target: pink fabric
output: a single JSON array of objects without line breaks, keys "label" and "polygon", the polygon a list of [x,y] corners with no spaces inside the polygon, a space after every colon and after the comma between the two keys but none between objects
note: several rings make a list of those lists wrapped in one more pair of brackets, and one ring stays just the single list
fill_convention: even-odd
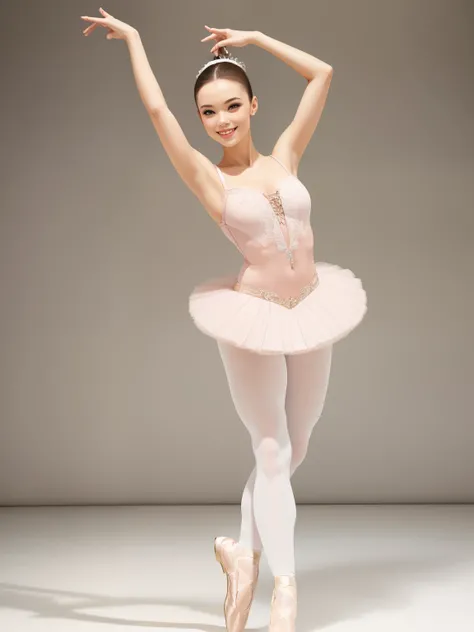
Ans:
[{"label": "pink fabric", "polygon": [[[280,224],[274,209],[262,190],[248,187],[225,187],[224,174],[216,167],[224,187],[222,220],[220,226],[223,232],[242,254],[244,260],[239,273],[209,280],[195,287],[189,298],[189,312],[196,326],[204,333],[219,341],[262,354],[299,354],[332,344],[346,336],[362,321],[367,308],[367,298],[361,282],[352,271],[330,263],[314,261],[314,238],[310,222],[311,199],[308,191],[299,179],[291,174],[279,163],[280,178],[277,186],[282,202],[286,223]],[[304,298],[291,307],[269,300],[267,296],[249,295],[248,290],[273,292],[281,299],[300,297],[302,290]],[[306,295],[304,291],[317,274],[318,286]],[[293,250],[294,270],[290,264],[289,247]]]},{"label": "pink fabric", "polygon": [[[314,245],[313,232],[310,224],[311,200],[309,192],[299,179],[293,175],[278,161],[280,172],[283,168],[283,173],[277,188],[282,198],[286,220],[286,226],[279,223],[270,203],[261,190],[247,187],[237,187],[227,188],[222,171],[216,166],[225,190],[221,227],[224,233],[240,251],[245,260],[237,279],[239,284],[275,292],[284,298],[297,295],[301,288],[312,280],[314,273]],[[294,248],[295,270],[291,268],[286,251],[288,247]]]}]

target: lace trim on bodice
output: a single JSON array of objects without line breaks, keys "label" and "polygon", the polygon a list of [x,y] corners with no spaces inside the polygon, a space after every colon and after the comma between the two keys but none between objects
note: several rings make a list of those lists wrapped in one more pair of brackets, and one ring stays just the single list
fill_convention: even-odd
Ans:
[{"label": "lace trim on bodice", "polygon": [[313,291],[319,285],[319,278],[316,272],[311,282],[303,287],[297,296],[293,297],[282,297],[275,292],[237,283],[233,289],[237,291],[253,295],[259,298],[279,304],[286,308],[291,309],[295,307]]}]

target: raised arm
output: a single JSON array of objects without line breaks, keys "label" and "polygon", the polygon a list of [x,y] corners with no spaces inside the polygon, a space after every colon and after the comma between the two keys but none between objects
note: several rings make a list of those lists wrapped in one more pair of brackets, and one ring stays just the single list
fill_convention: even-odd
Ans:
[{"label": "raised arm", "polygon": [[151,68],[138,31],[134,28],[127,37],[126,41],[130,54],[132,69],[140,96],[164,148],[170,160],[182,179],[194,193],[200,197],[202,188],[212,170],[212,164],[205,156],[191,146],[175,116],[168,107],[164,96]]},{"label": "raised arm", "polygon": [[277,140],[272,153],[290,165],[292,172],[296,173],[301,158],[314,133],[322,114],[334,71],[330,65],[303,51],[268,36],[260,32],[255,32],[253,43],[276,56],[303,76],[308,82],[296,112],[292,121]]},{"label": "raised arm", "polygon": [[105,10],[100,8],[101,17],[80,16],[90,25],[82,32],[85,36],[90,35],[98,26],[107,29],[107,39],[123,39],[127,44],[132,64],[132,69],[140,96],[169,158],[182,179],[203,204],[208,212],[214,220],[219,221],[219,214],[209,210],[209,199],[212,195],[214,189],[220,193],[220,183],[212,181],[217,179],[214,168],[210,160],[190,145],[174,115],[170,112],[160,87],[150,66],[138,31],[133,27],[119,20]]},{"label": "raised arm", "polygon": [[152,71],[149,63],[137,29],[119,20],[101,8],[100,12],[102,17],[81,16],[81,18],[90,24],[82,33],[86,36],[90,35],[96,28],[101,27],[107,29],[106,39],[121,39],[127,43],[131,59],[133,73],[140,96],[164,147],[173,165],[183,180],[196,195],[202,200],[209,188],[209,174],[215,175],[211,162],[202,154],[193,148],[189,143],[176,119],[167,106],[164,96]]}]

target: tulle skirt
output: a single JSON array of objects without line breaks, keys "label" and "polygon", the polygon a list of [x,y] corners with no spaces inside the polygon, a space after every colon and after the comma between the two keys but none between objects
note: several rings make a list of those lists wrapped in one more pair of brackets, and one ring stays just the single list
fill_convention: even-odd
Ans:
[{"label": "tulle skirt", "polygon": [[198,329],[210,337],[259,354],[300,354],[337,342],[349,334],[362,320],[367,310],[367,297],[361,281],[351,270],[325,262],[315,262],[315,268],[319,281],[315,289],[292,309],[266,299],[232,289],[238,279],[236,275],[211,279],[195,287],[189,298],[189,312]]}]

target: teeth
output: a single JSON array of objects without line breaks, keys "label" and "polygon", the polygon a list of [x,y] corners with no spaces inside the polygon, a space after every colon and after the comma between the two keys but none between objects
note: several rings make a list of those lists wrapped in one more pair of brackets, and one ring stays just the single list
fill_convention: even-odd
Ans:
[{"label": "teeth", "polygon": [[234,127],[234,129],[230,130],[225,133],[220,132],[218,133],[222,136],[226,136],[231,134],[235,129]]}]

